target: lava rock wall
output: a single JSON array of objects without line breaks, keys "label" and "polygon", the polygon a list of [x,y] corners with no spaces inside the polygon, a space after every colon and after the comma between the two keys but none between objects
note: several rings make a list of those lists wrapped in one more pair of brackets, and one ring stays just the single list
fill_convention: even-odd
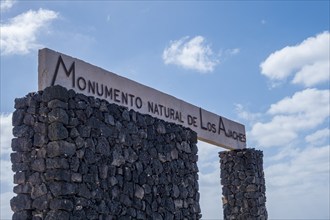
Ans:
[{"label": "lava rock wall", "polygon": [[242,150],[224,151],[219,153],[221,166],[221,179],[223,198],[224,220],[266,220],[268,217],[265,202],[266,204],[266,198],[265,193],[266,189],[263,168],[263,152],[253,149],[244,149]]},{"label": "lava rock wall", "polygon": [[14,212],[13,219],[120,219],[201,219],[198,188],[197,145],[197,134],[189,129],[129,110],[102,100],[76,93],[72,90],[67,90],[60,86],[53,86],[37,93],[32,93],[23,98],[15,99],[15,111],[12,118],[14,139],[12,141],[12,151],[11,158],[15,184],[14,191],[17,195],[9,201]]}]

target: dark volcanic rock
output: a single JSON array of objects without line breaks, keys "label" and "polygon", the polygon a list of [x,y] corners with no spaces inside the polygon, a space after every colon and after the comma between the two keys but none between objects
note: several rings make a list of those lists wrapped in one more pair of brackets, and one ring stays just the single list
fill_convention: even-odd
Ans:
[{"label": "dark volcanic rock", "polygon": [[42,97],[42,101],[44,102],[48,102],[52,100],[57,99],[62,101],[67,102],[67,101],[69,97],[68,91],[64,87],[57,85],[56,86],[48,87],[43,91]]},{"label": "dark volcanic rock", "polygon": [[15,212],[24,210],[28,210],[31,209],[31,204],[32,202],[30,196],[23,194],[19,194],[10,200],[10,204],[13,211]]},{"label": "dark volcanic rock", "polygon": [[[15,186],[13,190],[18,195],[11,200],[11,206],[14,212],[13,219],[49,219],[70,219],[74,220],[87,219],[200,219],[197,166],[197,135],[189,129],[129,110],[125,107],[121,107],[103,100],[97,99],[70,91],[60,86],[54,86],[37,93],[32,93],[22,99],[15,100],[16,111],[13,115],[13,132],[15,137],[12,141],[12,152],[11,157]],[[240,178],[249,182],[245,187],[248,192],[238,195],[243,198],[254,199],[255,191],[262,192],[265,188],[257,186],[259,180],[253,180],[251,175],[246,172]],[[95,92],[100,91],[102,85],[95,85]],[[258,164],[249,167],[250,171],[257,169]],[[264,202],[266,197],[260,197],[258,201]],[[235,197],[231,198],[230,203],[235,202]]]},{"label": "dark volcanic rock", "polygon": [[68,124],[69,121],[69,117],[65,110],[64,110],[60,108],[56,108],[54,109],[48,113],[48,119],[50,123],[55,122],[59,122],[64,124]]},{"label": "dark volcanic rock", "polygon": [[58,122],[54,122],[48,126],[48,136],[51,141],[53,141],[65,139],[68,137],[68,130],[64,126],[63,124]]},{"label": "dark volcanic rock", "polygon": [[219,153],[221,165],[221,183],[223,186],[223,196],[224,218],[227,219],[267,219],[268,216],[265,204],[266,200],[265,193],[265,182],[264,178],[262,152],[252,149],[242,149],[244,150],[226,151]]},{"label": "dark volcanic rock", "polygon": [[18,109],[14,111],[12,118],[12,124],[13,126],[17,126],[22,125],[25,114],[25,110],[23,109]]},{"label": "dark volcanic rock", "polygon": [[22,211],[14,212],[13,217],[12,215],[12,220],[19,220],[26,219],[30,219],[32,218],[32,214],[30,210],[24,210]]},{"label": "dark volcanic rock", "polygon": [[13,129],[13,134],[15,137],[19,137],[32,138],[34,133],[33,129],[29,126],[25,125],[21,125],[19,126],[15,126]]},{"label": "dark volcanic rock", "polygon": [[63,156],[71,156],[75,154],[76,152],[76,148],[75,144],[62,140],[61,141],[57,141],[49,142],[47,146],[47,155],[52,158],[52,157]]}]

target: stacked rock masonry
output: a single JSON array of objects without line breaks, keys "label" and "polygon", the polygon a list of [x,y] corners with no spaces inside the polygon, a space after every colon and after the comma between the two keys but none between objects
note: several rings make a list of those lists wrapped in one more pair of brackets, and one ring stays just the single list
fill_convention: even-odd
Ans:
[{"label": "stacked rock masonry", "polygon": [[265,182],[263,170],[263,152],[253,149],[244,149],[242,150],[225,151],[219,153],[221,165],[221,180],[223,197],[224,219],[227,220],[266,220],[268,217],[265,202],[266,204],[265,189]]},{"label": "stacked rock masonry", "polygon": [[30,94],[23,98],[15,99],[15,110],[12,121],[14,138],[12,142],[12,151],[11,158],[15,184],[14,191],[17,195],[10,201],[11,207],[14,212],[13,219],[63,219],[152,219],[156,220],[169,219],[201,219],[199,203],[197,156],[197,134],[189,129],[141,114],[96,98],[85,96],[59,86],[53,86],[37,93]]}]

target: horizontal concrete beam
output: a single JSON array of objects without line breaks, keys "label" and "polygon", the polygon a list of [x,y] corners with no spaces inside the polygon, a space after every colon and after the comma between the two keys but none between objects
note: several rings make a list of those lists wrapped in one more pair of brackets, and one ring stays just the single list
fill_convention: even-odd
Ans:
[{"label": "horizontal concrete beam", "polygon": [[39,90],[43,90],[47,87],[54,85],[60,85],[86,95],[106,100],[109,102],[124,106],[144,114],[148,114],[168,122],[175,123],[191,129],[197,133],[198,139],[209,143],[229,149],[241,149],[246,147],[246,137],[244,125],[215,114],[157,90],[123,77],[67,55],[46,48],[39,51],[39,59],[38,76]]}]

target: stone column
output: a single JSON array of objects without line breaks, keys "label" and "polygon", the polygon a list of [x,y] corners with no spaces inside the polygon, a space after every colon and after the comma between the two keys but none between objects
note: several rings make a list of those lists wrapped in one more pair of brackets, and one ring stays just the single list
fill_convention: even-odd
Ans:
[{"label": "stone column", "polygon": [[255,149],[244,149],[242,150],[224,151],[219,153],[221,166],[221,182],[222,186],[224,218],[226,220],[256,220],[254,219],[266,220],[268,217],[266,208],[265,183],[263,168],[263,152]]},{"label": "stone column", "polygon": [[197,155],[197,134],[190,129],[149,116],[141,114],[102,100],[76,93],[59,86],[54,86],[15,100],[15,111],[12,118],[13,130],[12,150],[11,159],[15,185],[13,191],[18,195],[11,199],[10,204],[13,211],[13,220],[31,219],[36,220],[69,220],[92,219],[104,220],[121,219],[151,219],[155,220],[176,219],[196,220],[201,218],[199,202]]}]

